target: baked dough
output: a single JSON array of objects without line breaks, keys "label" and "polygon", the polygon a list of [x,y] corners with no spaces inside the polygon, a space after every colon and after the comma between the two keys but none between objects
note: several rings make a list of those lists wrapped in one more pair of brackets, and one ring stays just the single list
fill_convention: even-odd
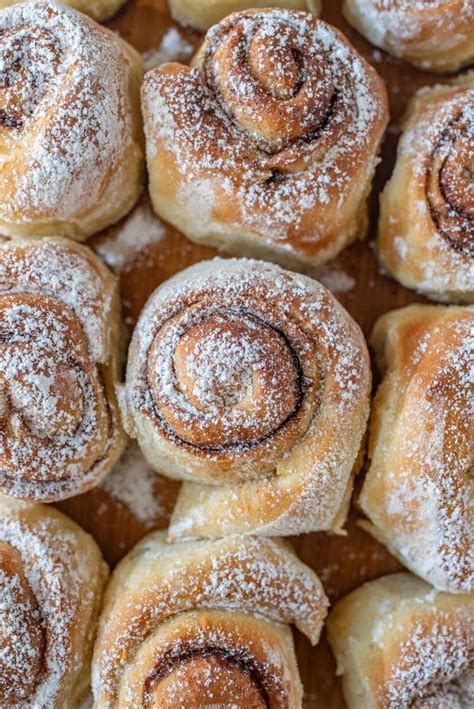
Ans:
[{"label": "baked dough", "polygon": [[472,416],[472,342],[474,315],[473,308],[413,305],[384,315],[376,324],[371,339],[379,370],[384,376],[375,398],[369,432],[369,467],[358,503],[371,521],[363,525],[412,571],[440,590],[462,593],[474,591],[473,545],[474,541],[473,509],[474,483],[472,475],[474,450]]},{"label": "baked dough", "polygon": [[125,387],[121,396],[124,423],[130,435],[136,438],[150,465],[164,475],[184,480],[170,526],[171,539],[210,537],[239,533],[285,535],[320,530],[341,531],[347,512],[368,414],[370,385],[370,364],[365,341],[359,328],[330,292],[317,282],[267,263],[242,259],[217,259],[192,266],[164,283],[151,296],[137,324],[130,346]]},{"label": "baked dough", "polygon": [[142,124],[139,101],[139,89],[143,74],[143,65],[139,54],[116,34],[71,8],[50,1],[21,3],[0,11],[0,51],[2,59],[0,78],[0,232],[9,237],[60,235],[83,241],[90,235],[117,221],[132,208],[142,191],[143,155]]},{"label": "baked dough", "polygon": [[266,540],[233,536],[222,540],[168,545],[165,531],[149,535],[118,565],[107,588],[93,660],[93,689],[96,709],[125,709],[131,706],[154,706],[173,709],[178,706],[194,709],[204,706],[281,707],[301,708],[302,691],[289,624],[294,622],[314,645],[318,641],[328,601],[314,572],[300,561],[288,545],[277,539]]},{"label": "baked dough", "polygon": [[321,9],[321,0],[197,0],[169,0],[169,4],[173,18],[182,24],[204,31],[222,20],[228,15],[234,12],[250,9],[277,7],[295,10],[307,10],[318,16]]},{"label": "baked dough", "polygon": [[474,4],[469,0],[344,0],[343,11],[346,18],[359,32],[375,45],[409,62],[420,69],[441,73],[457,71],[461,67],[470,65],[474,60]]},{"label": "baked dough", "polygon": [[415,289],[436,300],[472,303],[474,299],[474,196],[472,172],[472,162],[474,154],[474,76],[470,74],[454,86],[440,86],[422,89],[410,103],[394,171],[381,196],[381,210],[378,234],[378,252],[382,266],[406,287]]},{"label": "baked dough", "polygon": [[429,585],[407,573],[388,575],[365,584],[337,603],[331,611],[327,624],[329,639],[337,659],[338,671],[342,676],[344,695],[349,709],[469,709],[474,703],[474,596],[435,592]]},{"label": "baked dough", "polygon": [[155,211],[193,241],[211,245],[234,254],[272,260],[293,268],[319,264],[333,258],[346,246],[365,233],[367,225],[366,204],[388,116],[386,94],[382,80],[339,31],[307,13],[287,10],[269,9],[235,13],[210,30],[191,68],[171,62],[147,72],[142,91],[150,194]]}]

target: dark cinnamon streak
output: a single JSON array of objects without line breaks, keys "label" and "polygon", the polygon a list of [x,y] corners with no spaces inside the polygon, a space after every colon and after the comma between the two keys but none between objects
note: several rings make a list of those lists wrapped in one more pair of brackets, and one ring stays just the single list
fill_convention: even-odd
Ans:
[{"label": "dark cinnamon streak", "polygon": [[[447,163],[452,156],[446,155],[441,165],[436,179],[445,204],[440,208],[435,205],[428,189],[427,192],[428,202],[432,219],[443,238],[459,253],[470,258],[474,258],[474,221],[472,217],[473,205],[453,204],[447,189],[446,180],[450,178],[444,174],[447,170]],[[431,171],[436,161],[436,154],[442,146],[447,144],[451,150],[455,150],[456,139],[463,138],[468,129],[460,125],[462,116],[458,114],[443,131],[438,142],[433,149],[430,158],[431,166],[426,178],[429,180]],[[471,180],[474,189],[474,175],[467,165],[466,180]]]},{"label": "dark cinnamon streak", "polygon": [[[198,658],[216,657],[221,662],[234,667],[247,675],[255,686],[266,706],[270,706],[268,693],[265,687],[276,683],[265,668],[248,656],[243,649],[237,647],[231,652],[224,648],[210,645],[194,649],[189,649],[177,654],[171,650],[164,656],[150,675],[146,679],[144,684],[143,703],[145,707],[152,705],[152,694],[162,680],[169,676],[178,665],[189,663]],[[232,704],[232,697],[229,697],[229,703]]]},{"label": "dark cinnamon streak", "polygon": [[[212,453],[221,453],[229,451],[239,451],[250,450],[270,440],[299,414],[306,393],[309,387],[309,382],[305,381],[299,357],[285,334],[280,330],[267,323],[264,323],[259,317],[252,313],[244,313],[244,315],[250,315],[277,333],[286,343],[292,355],[295,369],[297,382],[296,401],[294,408],[287,418],[280,423],[271,433],[266,436],[245,442],[223,446],[215,447],[200,445],[193,443],[179,436],[169,425],[162,416],[156,406],[153,396],[150,397],[153,407],[153,412],[156,418],[158,425],[164,434],[168,436],[174,442],[190,448],[193,452]],[[147,366],[146,376],[147,382],[149,379],[149,371]]]}]

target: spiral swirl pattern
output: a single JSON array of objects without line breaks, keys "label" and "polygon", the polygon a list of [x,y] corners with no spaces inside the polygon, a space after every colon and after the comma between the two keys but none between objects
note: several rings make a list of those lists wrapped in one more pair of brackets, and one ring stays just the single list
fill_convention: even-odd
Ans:
[{"label": "spiral swirl pattern", "polygon": [[91,652],[91,645],[107,570],[99,551],[93,540],[68,518],[52,509],[1,498],[0,503],[0,612],[1,616],[0,701],[7,706],[62,706],[79,701],[87,689],[88,679],[87,661]]},{"label": "spiral swirl pattern", "polygon": [[[266,9],[233,14],[209,31],[191,69],[173,64],[165,65],[147,74],[142,92],[152,201],[156,210],[194,240],[209,242],[238,253],[270,254],[284,262],[317,262],[332,257],[361,231],[366,195],[387,117],[385,91],[377,75],[336,30],[306,13]],[[200,205],[200,219],[195,217]]]},{"label": "spiral swirl pattern", "polygon": [[399,145],[395,171],[382,194],[378,241],[379,253],[384,266],[404,285],[421,291],[434,299],[470,303],[474,301],[474,85],[469,75],[456,86],[440,86],[422,90],[415,96],[410,105],[406,124]]},{"label": "spiral swirl pattern", "polygon": [[48,501],[71,496],[91,487],[110,470],[122,450],[124,437],[119,424],[113,388],[116,375],[117,341],[117,289],[114,279],[90,252],[57,239],[52,239],[40,244],[35,241],[3,245],[0,251],[0,486],[3,491],[21,498]]},{"label": "spiral swirl pattern", "polygon": [[82,240],[119,218],[131,208],[139,195],[141,174],[141,128],[138,110],[138,90],[142,68],[134,50],[109,32],[75,11],[51,2],[38,3],[22,3],[0,11],[0,44],[2,59],[0,70],[0,224],[4,235],[13,236],[61,234]]},{"label": "spiral swirl pattern", "polygon": [[[235,501],[248,490],[239,483],[262,485],[260,495],[274,499],[274,515],[279,518],[283,504],[291,505],[283,491],[277,492],[277,479],[285,479],[294,496],[292,504],[298,504],[300,483],[305,481],[307,510],[294,524],[314,523],[316,502],[309,501],[320,493],[325,498],[317,470],[320,463],[326,471],[325,479],[331,487],[332,515],[340,505],[357,453],[365,422],[369,377],[366,349],[358,329],[329,293],[313,281],[259,262],[217,260],[187,270],[160,288],[150,300],[136,328],[130,349],[125,395],[130,430],[155,469],[173,477],[213,485],[208,496],[226,491],[225,482],[235,485]],[[344,427],[353,430],[344,444],[334,444]],[[206,510],[203,518],[220,523],[220,515]],[[254,505],[263,502],[256,492]]]},{"label": "spiral swirl pattern", "polygon": [[462,107],[456,116],[443,130],[433,150],[428,178],[428,196],[434,219],[441,235],[456,249],[470,258],[474,258],[474,103]]},{"label": "spiral swirl pattern", "polygon": [[125,707],[129,705],[172,707],[181,704],[192,707],[205,704],[229,705],[294,707],[301,703],[301,689],[290,631],[282,624],[293,622],[315,643],[318,639],[326,609],[326,600],[318,579],[280,540],[262,540],[236,537],[210,542],[176,545],[167,545],[164,531],[146,537],[118,566],[107,590],[93,661],[93,690],[96,703],[104,707]]}]

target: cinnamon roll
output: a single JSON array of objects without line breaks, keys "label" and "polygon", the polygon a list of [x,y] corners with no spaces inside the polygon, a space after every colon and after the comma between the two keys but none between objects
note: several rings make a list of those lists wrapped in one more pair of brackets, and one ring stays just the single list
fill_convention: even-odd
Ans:
[{"label": "cinnamon roll", "polygon": [[[68,5],[81,12],[91,17],[95,20],[99,22],[105,21],[115,15],[119,8],[124,4],[125,0],[64,0],[63,4]],[[16,0],[0,0],[0,9],[16,4]],[[24,2],[26,0],[20,0],[20,2]]]},{"label": "cinnamon roll", "polygon": [[126,427],[156,471],[186,481],[180,491],[170,526],[170,538],[217,537],[233,533],[293,534],[314,530],[340,530],[345,521],[355,469],[368,414],[370,367],[365,342],[359,328],[333,296],[317,282],[266,263],[242,259],[216,260],[193,265],[158,288],[147,303],[136,327],[130,347],[125,388],[121,400]]},{"label": "cinnamon roll", "polygon": [[474,495],[473,467],[472,382],[474,310],[470,308],[414,305],[385,315],[376,323],[371,342],[384,377],[375,398],[370,429],[369,453],[370,465],[361,493],[360,506],[371,521],[363,525],[406,566],[438,589],[457,593],[474,591],[474,569],[472,553],[474,538],[472,511]]},{"label": "cinnamon roll", "polygon": [[162,65],[146,74],[142,91],[151,197],[155,211],[194,241],[207,243],[237,254],[268,258],[287,265],[318,264],[334,257],[366,229],[366,200],[377,160],[378,147],[388,118],[385,89],[378,75],[335,29],[305,12],[266,9],[235,13],[210,30],[191,68],[173,63]]},{"label": "cinnamon roll", "polygon": [[7,236],[38,236],[56,234],[82,240],[117,220],[131,209],[142,189],[142,131],[139,102],[139,88],[143,71],[141,59],[134,49],[112,32],[70,8],[48,1],[21,3],[0,11],[0,214],[0,231]]},{"label": "cinnamon roll", "polygon": [[395,170],[382,195],[378,242],[378,252],[383,266],[405,286],[418,290],[432,298],[445,301],[474,302],[474,79],[471,75],[462,86],[438,86],[420,91],[412,101],[399,147]]},{"label": "cinnamon roll", "polygon": [[346,18],[363,36],[375,45],[412,64],[417,68],[435,72],[453,72],[464,66],[470,65],[474,60],[474,4],[468,0],[384,0],[344,0],[343,11]]},{"label": "cinnamon roll", "polygon": [[94,486],[112,467],[120,455],[125,444],[115,393],[119,348],[119,299],[116,279],[89,249],[58,238],[0,243],[0,489],[7,494],[28,500],[51,501],[73,496]]},{"label": "cinnamon roll", "polygon": [[168,0],[172,15],[177,21],[184,25],[190,26],[203,31],[208,29],[213,25],[219,22],[232,12],[255,8],[279,7],[294,10],[307,10],[317,15],[321,9],[321,0],[202,0],[198,3],[193,0]]},{"label": "cinnamon roll", "polygon": [[155,532],[143,540],[118,566],[107,589],[93,659],[93,687],[95,706],[105,709],[135,706],[186,707],[216,706],[301,707],[302,693],[290,629],[285,624],[294,623],[314,644],[318,641],[327,605],[323,589],[314,572],[300,561],[287,545],[277,539],[267,540],[234,536],[222,540],[167,545],[165,532]]},{"label": "cinnamon roll", "polygon": [[342,679],[345,698],[349,709],[469,709],[474,702],[474,596],[435,592],[429,585],[406,572],[383,577],[365,584],[337,603],[331,612],[327,623],[329,639],[335,654]]},{"label": "cinnamon roll", "polygon": [[0,704],[6,707],[50,707],[60,709],[77,706],[87,691],[90,678],[90,661],[103,588],[108,570],[99,550],[92,538],[64,515],[49,507],[24,503],[0,496]]}]

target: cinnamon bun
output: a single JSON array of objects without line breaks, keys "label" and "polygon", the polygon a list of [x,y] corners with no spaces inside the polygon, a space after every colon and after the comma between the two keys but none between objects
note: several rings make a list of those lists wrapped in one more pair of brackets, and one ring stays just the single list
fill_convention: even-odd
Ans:
[{"label": "cinnamon bun", "polygon": [[470,65],[474,60],[474,4],[469,0],[388,0],[344,0],[343,11],[346,18],[360,33],[377,46],[421,69],[436,72],[453,72],[464,66]]},{"label": "cinnamon bun", "polygon": [[455,595],[437,592],[429,585],[406,572],[383,577],[365,584],[337,603],[331,611],[327,624],[329,639],[336,656],[339,672],[342,676],[344,694],[349,709],[469,709],[474,703],[474,597],[469,595]]},{"label": "cinnamon bun", "polygon": [[470,308],[414,305],[385,315],[376,323],[371,340],[383,378],[375,399],[370,427],[369,448],[370,465],[358,502],[370,521],[363,525],[408,568],[440,590],[462,593],[474,591],[474,568],[472,552],[474,541],[472,511],[474,495],[473,467],[472,382],[474,310]]},{"label": "cinnamon bun", "polygon": [[206,243],[239,255],[268,258],[286,265],[318,264],[334,257],[367,228],[366,203],[387,118],[387,102],[384,87],[378,75],[350,45],[339,31],[305,12],[266,9],[235,13],[210,30],[191,68],[174,63],[165,64],[147,73],[142,91],[151,197],[155,211],[193,241]]},{"label": "cinnamon bun", "polygon": [[90,662],[103,589],[108,570],[99,550],[92,538],[64,515],[50,507],[19,502],[0,495],[0,704],[6,707],[52,707],[56,708],[77,707],[87,692],[90,679]]},{"label": "cinnamon bun", "polygon": [[217,537],[233,533],[288,534],[331,529],[339,531],[344,523],[368,413],[370,366],[365,342],[357,325],[332,295],[318,282],[267,263],[241,259],[217,259],[192,266],[160,286],[148,301],[136,327],[129,352],[126,382],[121,398],[125,426],[132,437],[136,437],[148,461],[157,472],[186,481],[180,491],[170,527],[170,538]]},{"label": "cinnamon bun", "polygon": [[137,706],[158,706],[162,709],[183,706],[190,709],[204,706],[301,707],[302,692],[290,630],[286,624],[293,623],[315,644],[318,640],[327,606],[327,601],[318,578],[282,541],[233,536],[222,540],[167,545],[165,532],[156,532],[144,539],[117,567],[106,592],[93,661],[93,686],[95,705],[101,709]]},{"label": "cinnamon bun", "polygon": [[72,9],[49,1],[21,3],[0,11],[0,51],[2,59],[0,67],[0,231],[7,236],[63,235],[81,241],[125,215],[137,200],[142,188],[143,139],[139,102],[139,91],[143,70],[141,59],[134,49],[114,33]]},{"label": "cinnamon bun", "polygon": [[42,240],[21,240],[0,244],[0,489],[7,494],[28,500],[52,501],[76,495],[96,485],[118,460],[125,444],[115,393],[118,375],[120,315],[117,280],[88,248],[60,238],[49,238]]},{"label": "cinnamon bun", "polygon": [[381,197],[381,212],[378,237],[378,251],[382,265],[405,286],[416,289],[432,298],[445,301],[474,302],[474,76],[457,86],[438,86],[421,90],[412,101],[399,147],[395,170]]}]

